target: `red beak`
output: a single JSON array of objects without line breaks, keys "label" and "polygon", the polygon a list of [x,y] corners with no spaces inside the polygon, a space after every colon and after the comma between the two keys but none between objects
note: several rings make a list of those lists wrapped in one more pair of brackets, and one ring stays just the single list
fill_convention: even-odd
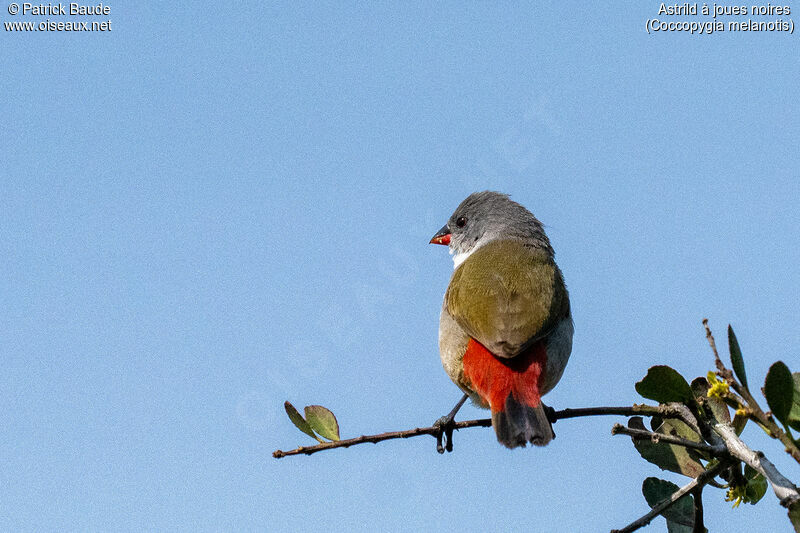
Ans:
[{"label": "red beak", "polygon": [[451,233],[448,226],[445,225],[434,235],[430,241],[431,244],[448,245],[450,244],[451,237]]},{"label": "red beak", "polygon": [[431,245],[432,244],[449,245],[450,243],[451,236],[450,234],[446,234],[446,235],[434,237],[430,240]]}]

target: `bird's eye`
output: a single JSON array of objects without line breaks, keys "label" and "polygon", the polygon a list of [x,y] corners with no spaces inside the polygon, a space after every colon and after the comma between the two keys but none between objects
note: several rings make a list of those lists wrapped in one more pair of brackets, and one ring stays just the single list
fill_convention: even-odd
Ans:
[{"label": "bird's eye", "polygon": [[467,221],[466,217],[462,217],[464,216],[460,217],[459,217],[456,222],[457,227],[461,228],[465,226]]}]

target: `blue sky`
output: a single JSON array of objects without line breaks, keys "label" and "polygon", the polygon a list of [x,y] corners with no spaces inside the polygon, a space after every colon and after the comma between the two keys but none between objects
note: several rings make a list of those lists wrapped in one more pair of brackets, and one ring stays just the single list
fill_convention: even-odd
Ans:
[{"label": "blue sky", "polygon": [[[653,364],[669,364],[691,379],[713,366],[700,321],[708,316],[722,344],[727,322],[736,328],[751,380],[759,382],[777,358],[800,371],[798,207],[800,196],[800,44],[790,33],[646,34],[644,21],[656,16],[660,2],[629,1],[593,6],[578,2],[308,3],[199,3],[177,10],[160,3],[111,3],[111,33],[1,32],[0,285],[0,446],[3,530],[540,531],[603,531],[622,526],[647,511],[640,489],[643,478],[663,473],[640,459],[627,438],[610,436],[612,417],[559,421],[556,440],[547,448],[506,451],[487,429],[456,433],[454,453],[440,456],[428,437],[274,461],[270,452],[312,442],[285,418],[283,402],[326,405],[338,415],[343,437],[428,425],[451,408],[459,393],[439,365],[437,344],[438,313],[453,264],[444,249],[426,244],[462,199],[473,190],[499,189],[530,208],[546,225],[570,291],[576,329],[572,359],[559,386],[545,399],[556,408],[630,404],[638,400],[633,386]],[[732,510],[717,489],[705,496],[707,525],[713,530],[755,531],[763,521],[788,531],[785,515],[770,492],[761,504]],[[782,449],[749,427],[745,437],[768,453],[789,478],[800,481],[800,468],[783,457]],[[1,20],[42,20],[4,12]],[[467,406],[461,418],[487,416]],[[647,530],[664,530],[661,518]]]}]

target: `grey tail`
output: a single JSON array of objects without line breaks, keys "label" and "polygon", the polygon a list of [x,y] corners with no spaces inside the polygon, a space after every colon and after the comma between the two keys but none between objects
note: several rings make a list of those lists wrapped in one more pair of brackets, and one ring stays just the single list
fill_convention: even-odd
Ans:
[{"label": "grey tail", "polygon": [[505,403],[505,410],[501,412],[492,412],[492,424],[495,429],[498,441],[509,448],[524,447],[528,442],[538,446],[546,446],[555,436],[552,427],[547,417],[544,407],[541,403],[536,407],[531,407],[521,404],[514,399],[513,394],[509,394]]}]

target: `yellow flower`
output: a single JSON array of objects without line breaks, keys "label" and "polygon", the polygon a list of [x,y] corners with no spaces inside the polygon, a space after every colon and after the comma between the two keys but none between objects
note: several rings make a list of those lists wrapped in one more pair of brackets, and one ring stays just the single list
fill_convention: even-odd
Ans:
[{"label": "yellow flower", "polygon": [[733,508],[737,508],[745,499],[746,495],[746,485],[731,486],[727,491],[725,501],[733,501]]},{"label": "yellow flower", "polygon": [[729,387],[728,383],[720,380],[717,377],[713,372],[709,372],[707,376],[708,381],[710,385],[707,395],[709,398],[713,397],[717,397],[722,398],[729,393]]}]

